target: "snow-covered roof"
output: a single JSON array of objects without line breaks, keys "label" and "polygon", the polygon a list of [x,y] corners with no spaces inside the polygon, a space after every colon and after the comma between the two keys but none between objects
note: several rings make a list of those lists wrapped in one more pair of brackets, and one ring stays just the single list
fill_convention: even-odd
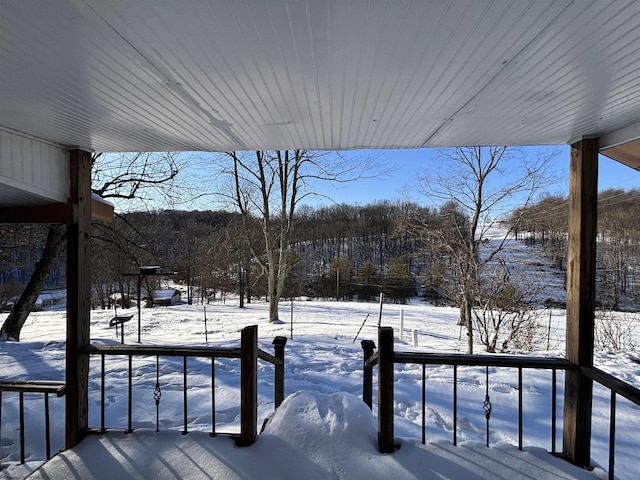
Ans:
[{"label": "snow-covered roof", "polygon": [[158,290],[154,290],[153,294],[153,298],[158,300],[169,299],[176,295],[180,295],[180,291],[176,289],[162,289]]}]

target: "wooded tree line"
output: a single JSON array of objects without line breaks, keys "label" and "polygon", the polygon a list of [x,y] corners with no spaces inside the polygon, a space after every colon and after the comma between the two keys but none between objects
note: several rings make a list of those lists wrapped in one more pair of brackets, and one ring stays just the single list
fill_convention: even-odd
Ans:
[{"label": "wooded tree line", "polygon": [[[599,193],[598,197],[597,274],[597,303],[600,307],[616,310],[637,310],[638,286],[640,267],[640,190],[607,189]],[[526,208],[515,210],[509,222],[517,226],[515,230],[519,239],[541,247],[552,260],[554,267],[566,271],[568,224],[568,198],[557,195],[548,195]]]},{"label": "wooded tree line", "polygon": [[[408,211],[436,221],[440,218],[437,211],[406,203],[385,201],[369,205],[337,205],[317,208],[305,207],[295,216],[290,252],[287,258],[292,267],[287,279],[283,297],[288,298],[306,295],[315,297],[372,300],[382,292],[392,301],[403,302],[420,291],[442,302],[446,295],[427,274],[436,262],[431,256],[436,255],[427,244],[408,233],[405,224]],[[126,298],[136,297],[137,278],[123,274],[136,274],[140,265],[157,264],[190,289],[188,300],[205,301],[224,291],[243,291],[246,301],[266,295],[266,280],[248,248],[239,214],[222,211],[188,211],[166,210],[120,214],[109,224],[95,222],[92,251],[92,269],[95,307],[110,308],[116,291]],[[46,228],[18,227],[14,225],[2,225],[2,261],[0,265],[0,275],[5,286],[16,283],[16,290],[24,283],[38,258],[46,233]],[[60,258],[56,268],[62,274],[49,277],[47,287],[61,286],[64,280],[64,259]],[[9,261],[10,245],[20,246]],[[428,290],[422,288],[422,281],[428,282]],[[12,291],[3,298],[7,300],[16,292]]]},{"label": "wooded tree line", "polygon": [[[416,294],[417,281],[425,266],[415,248],[415,241],[400,229],[402,204],[385,203],[360,207],[342,205],[317,209],[303,208],[295,217],[290,250],[285,258],[289,267],[282,298],[290,298],[304,295],[314,297],[367,300],[376,298],[382,290],[390,300],[401,302]],[[161,265],[163,271],[175,272],[174,278],[189,288],[188,301],[206,302],[225,292],[235,291],[242,294],[245,301],[250,302],[252,298],[267,296],[267,278],[248,246],[240,214],[221,212],[160,211],[131,213],[115,220],[106,237],[96,235],[94,252],[96,284],[113,285],[113,289],[119,291],[116,270],[127,268],[135,273],[138,264],[151,263]],[[259,243],[262,236],[256,227],[253,241]],[[349,210],[352,216],[345,222],[344,211]],[[132,284],[124,284],[125,290],[136,287]],[[104,293],[105,302],[109,301],[108,291]],[[133,261],[137,254],[145,259]]]}]

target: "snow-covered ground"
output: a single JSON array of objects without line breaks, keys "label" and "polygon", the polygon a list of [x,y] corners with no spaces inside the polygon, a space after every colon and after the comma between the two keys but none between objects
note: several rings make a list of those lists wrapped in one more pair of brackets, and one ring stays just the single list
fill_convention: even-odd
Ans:
[{"label": "snow-covered ground", "polygon": [[[403,447],[393,456],[378,455],[375,448],[374,418],[358,397],[362,395],[362,339],[376,340],[378,303],[302,301],[281,303],[281,323],[267,323],[268,305],[257,301],[240,310],[234,300],[206,306],[208,344],[205,340],[204,307],[183,305],[142,310],[142,344],[239,346],[240,332],[247,325],[259,325],[259,347],[272,353],[271,341],[278,335],[287,337],[285,364],[285,395],[289,396],[254,447],[239,449],[226,437],[209,438],[211,411],[210,361],[193,359],[188,363],[188,429],[192,434],[179,438],[182,422],[182,358],[160,359],[160,429],[165,433],[155,434],[155,358],[134,360],[133,399],[134,436],[124,437],[113,431],[89,448],[105,451],[105,444],[130,445],[138,468],[154,462],[140,452],[164,458],[160,453],[183,437],[195,442],[192,450],[180,457],[191,462],[196,473],[205,444],[197,438],[213,442],[222,473],[210,478],[254,478],[253,473],[263,471],[263,478],[421,478],[431,458],[433,478],[445,478],[445,465],[458,468],[449,478],[468,478],[464,472],[486,470],[496,473],[495,478],[514,478],[508,460],[501,471],[497,457],[525,455],[533,467],[537,457],[551,449],[551,373],[531,370],[524,373],[524,454],[517,451],[517,428],[517,370],[490,368],[489,389],[492,404],[490,450],[485,450],[485,368],[458,368],[458,442],[465,446],[458,450],[452,446],[452,367],[426,367],[426,439],[443,454],[437,458],[421,446],[421,366],[397,366],[395,374],[395,432]],[[1,378],[64,380],[65,312],[38,312],[31,315],[22,333],[23,342],[0,344]],[[457,323],[458,311],[416,303],[404,306],[384,304],[381,323],[396,328],[395,350],[463,353],[467,342]],[[1,478],[22,477],[44,457],[43,395],[27,395],[27,465],[19,467],[18,410],[17,396],[6,392],[2,398],[2,419],[0,443]],[[222,432],[239,431],[239,360],[216,360],[216,430]],[[640,409],[618,397],[616,443],[616,477],[634,479],[639,469],[637,429]],[[106,368],[106,428],[123,429],[127,427],[127,359],[110,359]],[[606,467],[608,459],[609,392],[597,385],[594,390],[593,461]],[[595,364],[636,385],[640,385],[640,365],[634,354],[598,353]],[[273,415],[273,367],[260,361],[259,382],[259,422]],[[92,311],[91,336],[93,343],[120,343],[109,323],[113,311]],[[552,351],[535,352],[539,355],[563,356],[564,310],[544,311],[550,326]],[[96,357],[91,363],[89,426],[100,427],[100,396],[99,361]],[[64,444],[64,399],[51,398],[53,452]],[[118,312],[134,314],[134,319],[125,325],[125,343],[137,342],[136,309]],[[558,375],[559,398],[557,444],[561,449],[563,375]],[[180,461],[167,452],[166,464],[156,467],[171,472],[171,462]],[[402,338],[398,329],[401,309],[405,320]],[[520,472],[527,478],[543,478],[539,472]],[[418,346],[414,349],[412,331],[417,330]],[[70,456],[58,460],[69,468]],[[355,474],[357,468],[364,469],[362,475]],[[267,468],[262,462],[277,464]]]}]

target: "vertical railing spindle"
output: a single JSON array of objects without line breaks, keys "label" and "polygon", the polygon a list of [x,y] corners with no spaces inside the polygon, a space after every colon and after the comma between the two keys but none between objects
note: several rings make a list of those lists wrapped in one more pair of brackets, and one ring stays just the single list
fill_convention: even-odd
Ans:
[{"label": "vertical railing spindle", "polygon": [[552,423],[551,430],[552,428],[551,449],[551,453],[554,454],[556,453],[556,427],[557,405],[557,370],[554,368],[552,371]]},{"label": "vertical railing spindle", "polygon": [[487,366],[485,372],[486,377],[486,381],[485,400],[483,404],[483,409],[485,414],[486,422],[486,446],[489,447],[490,441],[490,419],[492,408],[489,392],[489,367]]},{"label": "vertical railing spindle", "polygon": [[3,458],[2,453],[2,392],[0,389],[0,458]]},{"label": "vertical railing spindle", "polygon": [[101,422],[101,431],[105,433],[105,356],[103,353],[101,356],[101,390],[100,394],[101,398],[100,402]]},{"label": "vertical railing spindle", "polygon": [[211,402],[212,406],[211,409],[211,413],[212,421],[211,419],[212,426],[212,430],[210,436],[216,436],[216,428],[215,399],[215,357],[211,357]]},{"label": "vertical railing spindle", "polygon": [[159,406],[162,393],[159,380],[159,355],[156,355],[156,382],[154,390],[154,398],[156,409],[156,432],[159,432]]},{"label": "vertical railing spindle", "polygon": [[188,422],[187,399],[187,358],[185,355],[183,358],[183,406],[184,428],[182,434],[184,435],[188,433],[187,420]]},{"label": "vertical railing spindle", "polygon": [[125,433],[129,434],[133,432],[132,425],[132,355],[128,355],[128,427]]},{"label": "vertical railing spindle", "polygon": [[25,433],[24,410],[24,394],[21,390],[19,393],[19,414],[20,420],[19,418],[20,426],[20,463],[23,464],[25,463]]},{"label": "vertical railing spindle", "polygon": [[609,459],[608,476],[609,480],[614,480],[615,454],[615,434],[616,424],[615,420],[616,412],[616,393],[611,389],[610,412],[610,421],[609,444]]},{"label": "vertical railing spindle", "polygon": [[453,445],[457,447],[457,366],[455,363],[453,366]]},{"label": "vertical railing spindle", "polygon": [[522,371],[522,367],[518,367],[518,436],[519,440],[518,447],[520,451],[522,451],[523,445],[523,386]]},{"label": "vertical railing spindle", "polygon": [[422,444],[426,444],[426,384],[425,386],[426,380],[426,368],[425,364],[422,364]]},{"label": "vertical railing spindle", "polygon": [[45,422],[45,440],[46,458],[48,461],[51,457],[50,430],[50,423],[49,400],[49,394],[45,392],[44,395]]}]

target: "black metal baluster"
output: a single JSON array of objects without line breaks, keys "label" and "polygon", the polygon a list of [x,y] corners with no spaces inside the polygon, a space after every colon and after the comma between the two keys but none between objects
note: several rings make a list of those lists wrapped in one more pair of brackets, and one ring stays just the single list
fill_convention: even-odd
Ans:
[{"label": "black metal baluster", "polygon": [[552,371],[552,425],[551,454],[556,454],[556,426],[557,404],[556,398],[557,388],[557,370],[554,368]]},{"label": "black metal baluster", "polygon": [[453,445],[457,447],[457,365],[454,364],[453,367]]},{"label": "black metal baluster", "polygon": [[23,464],[25,463],[25,434],[24,429],[25,431],[24,414],[24,394],[21,390],[19,393],[19,405],[20,413],[19,411],[20,423],[20,463]]},{"label": "black metal baluster", "polygon": [[159,356],[156,356],[156,383],[153,396],[155,401],[156,409],[156,432],[159,432],[159,405],[161,397],[161,389],[159,381]]},{"label": "black metal baluster", "polygon": [[0,389],[0,458],[4,458],[2,456],[2,392]]},{"label": "black metal baluster", "polygon": [[485,400],[483,404],[483,409],[485,414],[486,420],[486,446],[489,447],[490,431],[490,417],[492,409],[492,405],[490,400],[489,391],[489,368],[490,367],[486,366],[486,389]]},{"label": "black metal baluster", "polygon": [[51,458],[50,449],[50,423],[49,400],[49,394],[45,392],[44,395],[45,419],[45,436],[46,456],[47,461]]},{"label": "black metal baluster", "polygon": [[422,364],[422,444],[426,444],[426,388],[425,383],[426,379],[425,368],[425,364]]},{"label": "black metal baluster", "polygon": [[608,476],[609,480],[614,480],[615,444],[615,434],[616,398],[616,393],[611,389],[610,412],[610,421],[609,444],[609,459]]},{"label": "black metal baluster", "polygon": [[129,434],[132,433],[132,374],[132,355],[129,355],[128,358],[128,428],[125,433]]},{"label": "black metal baluster", "polygon": [[101,408],[101,431],[105,433],[105,373],[105,356],[103,353],[101,356],[101,400],[100,404]]},{"label": "black metal baluster", "polygon": [[182,434],[184,435],[188,433],[187,422],[187,358],[185,355],[183,358],[183,406],[184,424],[184,428]]},{"label": "black metal baluster", "polygon": [[216,435],[216,427],[215,404],[215,359],[216,358],[212,357],[211,362],[211,386],[212,408],[211,412],[212,416],[212,430],[210,434],[212,436]]},{"label": "black metal baluster", "polygon": [[523,443],[523,392],[522,371],[522,367],[518,367],[518,430],[519,446],[519,450],[522,451]]}]

